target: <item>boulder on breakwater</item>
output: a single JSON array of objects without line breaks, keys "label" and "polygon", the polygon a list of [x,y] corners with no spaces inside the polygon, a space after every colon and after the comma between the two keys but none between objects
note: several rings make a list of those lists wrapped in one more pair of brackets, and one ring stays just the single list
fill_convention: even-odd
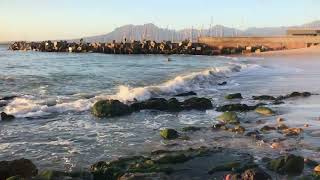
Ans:
[{"label": "boulder on breakwater", "polygon": [[[139,41],[135,41],[127,42],[129,41],[119,42],[113,41],[108,43],[104,42],[98,42],[86,43],[82,38],[79,43],[63,41],[54,41],[30,42],[20,41],[12,43],[9,47],[9,50],[19,50],[28,51],[28,50],[44,52],[67,52],[82,53],[91,52],[95,53],[118,54],[179,54],[202,55],[220,55],[241,54],[246,47],[245,46],[241,47],[213,47],[203,43],[192,42],[188,40],[176,43],[169,41],[157,42],[149,40]],[[252,47],[252,49],[256,49],[260,47]]]}]

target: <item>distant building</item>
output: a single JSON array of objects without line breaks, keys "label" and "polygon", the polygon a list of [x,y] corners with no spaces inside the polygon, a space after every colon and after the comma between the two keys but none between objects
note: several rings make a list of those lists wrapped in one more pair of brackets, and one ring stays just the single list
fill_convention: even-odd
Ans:
[{"label": "distant building", "polygon": [[288,29],[287,31],[287,35],[292,36],[320,36],[320,28],[318,29]]}]

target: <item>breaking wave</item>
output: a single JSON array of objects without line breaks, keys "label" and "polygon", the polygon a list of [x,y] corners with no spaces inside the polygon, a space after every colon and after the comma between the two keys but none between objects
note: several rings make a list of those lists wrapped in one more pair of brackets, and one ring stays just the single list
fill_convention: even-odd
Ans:
[{"label": "breaking wave", "polygon": [[231,63],[231,62],[224,66],[215,67],[199,72],[195,72],[185,75],[181,75],[174,78],[161,84],[149,86],[133,88],[125,86],[119,86],[118,92],[112,95],[100,95],[89,98],[71,99],[67,97],[64,100],[59,97],[44,100],[40,100],[32,96],[23,96],[16,98],[7,105],[4,110],[6,113],[14,115],[17,117],[36,117],[48,115],[54,113],[61,113],[69,111],[80,112],[89,110],[93,103],[100,99],[116,99],[126,103],[134,101],[141,101],[149,99],[153,97],[166,96],[170,96],[189,91],[198,91],[211,89],[228,76],[241,71],[259,67],[259,65],[236,63]]}]

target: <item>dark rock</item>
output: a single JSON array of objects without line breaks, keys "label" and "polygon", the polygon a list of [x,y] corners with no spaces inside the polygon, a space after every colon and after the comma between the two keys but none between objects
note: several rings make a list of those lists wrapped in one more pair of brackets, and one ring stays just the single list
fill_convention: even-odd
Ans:
[{"label": "dark rock", "polygon": [[189,96],[198,95],[194,92],[192,91],[188,91],[190,92],[187,92],[175,95],[175,96],[180,97],[185,96]]},{"label": "dark rock", "polygon": [[19,97],[14,95],[12,96],[7,96],[0,98],[0,100],[2,100],[6,101],[11,100],[17,97]]},{"label": "dark rock", "polygon": [[42,172],[36,177],[38,177],[43,180],[56,180],[63,179],[66,175],[67,177],[67,173],[53,170],[46,170]]},{"label": "dark rock", "polygon": [[5,179],[4,180],[13,176],[19,176],[26,179],[30,179],[30,178],[35,176],[38,174],[38,170],[37,168],[30,160],[26,159],[17,159],[19,160],[7,161],[1,161],[0,164],[0,178],[1,180]]},{"label": "dark rock", "polygon": [[189,131],[199,131],[202,129],[200,127],[190,126],[182,128],[182,131],[186,132]]},{"label": "dark rock", "polygon": [[178,154],[176,155],[165,155],[156,160],[155,162],[161,164],[173,164],[182,163],[187,161],[191,159],[192,158],[191,156],[187,156],[184,154]]},{"label": "dark rock", "polygon": [[178,112],[182,110],[183,110],[182,106],[181,104],[183,103],[179,102],[176,98],[172,98],[168,100],[168,111],[173,112]]},{"label": "dark rock", "polygon": [[169,180],[169,178],[166,174],[162,173],[127,173],[123,175],[117,180]]},{"label": "dark rock", "polygon": [[12,176],[12,177],[5,179],[8,180],[23,180],[25,179],[20,176]]},{"label": "dark rock", "polygon": [[124,104],[117,100],[102,100],[97,102],[93,105],[92,110],[93,115],[97,116],[98,117],[112,117],[126,115],[131,113],[132,112],[129,106]]},{"label": "dark rock", "polygon": [[230,94],[226,96],[225,97],[225,98],[230,100],[233,99],[242,99],[243,98],[241,94],[242,93],[236,93],[234,94]]},{"label": "dark rock", "polygon": [[246,132],[245,136],[252,137],[256,139],[257,140],[261,140],[262,138],[262,136],[261,136],[259,131],[252,131],[247,133]]},{"label": "dark rock", "polygon": [[224,112],[223,114],[217,117],[217,119],[227,124],[239,124],[239,120],[237,114],[234,112]]},{"label": "dark rock", "polygon": [[244,112],[253,110],[257,107],[255,106],[249,106],[245,104],[226,104],[228,105],[224,105],[216,108],[216,111],[220,112],[231,111],[239,111]]},{"label": "dark rock", "polygon": [[253,96],[252,98],[255,100],[273,100],[271,101],[276,100],[276,98],[272,96],[266,95],[262,95],[260,96]]},{"label": "dark rock", "polygon": [[225,81],[217,84],[220,86],[223,86],[227,84],[227,82]]},{"label": "dark rock", "polygon": [[162,138],[170,140],[175,139],[179,137],[179,135],[177,131],[173,129],[169,129],[168,128],[160,130],[160,135]]},{"label": "dark rock", "polygon": [[278,105],[286,103],[280,100],[276,100],[273,102],[274,105]]},{"label": "dark rock", "polygon": [[188,99],[183,102],[183,108],[187,110],[195,109],[196,110],[203,110],[212,109],[213,107],[213,106],[210,100],[206,98],[202,98],[195,97]]},{"label": "dark rock", "polygon": [[310,92],[294,92],[292,93],[284,96],[280,96],[276,99],[279,100],[283,100],[291,98],[304,97],[308,97],[312,95]]},{"label": "dark rock", "polygon": [[304,168],[304,158],[299,156],[296,156],[291,154],[289,155],[281,156],[281,157],[274,159],[270,161],[269,162],[267,166],[269,169],[278,173],[282,174],[297,175],[301,174]]},{"label": "dark rock", "polygon": [[[131,106],[132,109],[136,111],[143,110],[143,109],[158,110],[163,111],[168,110],[168,101],[166,99],[162,98],[151,98],[151,99],[141,102],[133,103]],[[172,102],[172,103],[174,103],[173,99]]]},{"label": "dark rock", "polygon": [[243,174],[242,172],[242,180],[272,180],[271,176],[262,170],[263,169],[257,168],[252,168],[254,169],[250,169],[246,170]]},{"label": "dark rock", "polygon": [[263,132],[268,131],[276,130],[276,128],[275,127],[267,126],[268,125],[264,126],[259,130],[261,131],[265,131]]},{"label": "dark rock", "polygon": [[230,130],[231,132],[240,133],[238,134],[243,134],[245,132],[245,128],[239,125],[236,126]]},{"label": "dark rock", "polygon": [[4,121],[9,121],[14,119],[15,117],[15,116],[4,113],[6,112],[1,112],[0,117],[1,115],[1,120]]}]

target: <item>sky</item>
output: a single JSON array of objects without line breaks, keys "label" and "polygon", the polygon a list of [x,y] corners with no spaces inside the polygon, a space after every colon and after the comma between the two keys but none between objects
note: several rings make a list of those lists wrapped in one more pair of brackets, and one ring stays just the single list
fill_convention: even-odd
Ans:
[{"label": "sky", "polygon": [[243,29],[250,27],[262,27],[281,26],[298,25],[310,22],[316,20],[320,20],[320,0],[0,0],[0,41],[31,40],[64,39],[69,39],[104,34],[110,32],[117,27],[128,24],[138,24],[153,23],[158,26],[171,29],[196,28],[206,28],[210,26],[210,23],[217,24]]}]

